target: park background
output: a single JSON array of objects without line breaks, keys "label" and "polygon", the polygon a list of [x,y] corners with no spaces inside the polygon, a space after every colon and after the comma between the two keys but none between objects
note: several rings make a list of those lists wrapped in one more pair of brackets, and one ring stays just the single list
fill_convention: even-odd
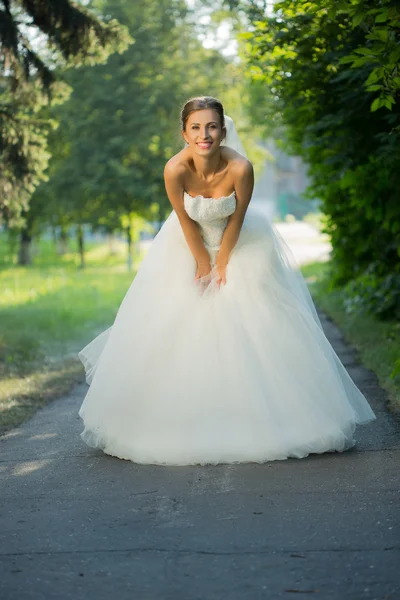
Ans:
[{"label": "park background", "polygon": [[398,412],[400,404],[400,143],[400,10],[396,1],[285,1],[277,3],[246,0],[143,0],[140,4],[120,0],[79,2],[75,7],[66,2],[21,2],[1,0],[0,5],[1,32],[0,117],[0,431],[5,431],[31,416],[38,407],[63,394],[84,377],[76,352],[110,324],[151,240],[171,210],[162,181],[165,162],[182,147],[178,109],[191,95],[216,95],[235,122],[256,170],[257,182],[254,196],[282,230],[293,223],[299,232],[314,226],[314,242],[332,247],[328,261],[325,253],[301,267],[317,304],[340,326],[347,339],[356,347],[364,364],[377,373],[381,385],[388,391],[389,409]]}]

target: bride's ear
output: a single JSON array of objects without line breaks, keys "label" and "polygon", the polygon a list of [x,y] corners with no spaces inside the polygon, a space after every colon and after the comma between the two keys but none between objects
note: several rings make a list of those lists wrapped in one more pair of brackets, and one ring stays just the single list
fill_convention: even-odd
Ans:
[{"label": "bride's ear", "polygon": [[188,143],[185,137],[185,130],[181,130],[181,134],[184,142],[187,144],[188,144]]},{"label": "bride's ear", "polygon": [[227,133],[227,129],[225,125],[222,128],[222,140],[220,141],[225,141],[226,139]]}]

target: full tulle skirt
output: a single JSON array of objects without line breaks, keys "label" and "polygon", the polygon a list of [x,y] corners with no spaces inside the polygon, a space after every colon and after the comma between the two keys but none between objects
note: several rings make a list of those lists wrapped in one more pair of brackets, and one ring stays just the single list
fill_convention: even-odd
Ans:
[{"label": "full tulle skirt", "polygon": [[[176,213],[172,212],[153,242],[119,309],[113,325],[88,344],[79,354],[85,368],[89,388],[79,412],[84,424],[83,439],[89,446],[102,449],[105,453],[139,463],[174,465],[262,462],[292,457],[301,458],[313,453],[343,451],[355,445],[354,435],[357,424],[365,424],[376,418],[366,399],[350,377],[325,336],[306,285],[286,245],[273,226],[261,213],[249,206],[239,239],[229,259],[226,285],[217,286],[215,275],[195,284],[195,262],[187,245]],[[217,248],[209,248],[211,259],[215,260]]]}]

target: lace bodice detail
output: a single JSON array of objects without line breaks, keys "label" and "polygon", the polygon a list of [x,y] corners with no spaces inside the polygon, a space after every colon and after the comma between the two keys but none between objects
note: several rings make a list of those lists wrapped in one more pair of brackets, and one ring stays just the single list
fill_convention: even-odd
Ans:
[{"label": "lace bodice detail", "polygon": [[202,238],[206,246],[212,249],[218,249],[221,243],[222,237],[230,215],[234,213],[236,206],[236,197],[234,192],[228,196],[223,196],[217,199],[213,198],[207,198],[200,195],[193,197],[184,191],[184,202],[185,210],[192,219],[198,222]]}]

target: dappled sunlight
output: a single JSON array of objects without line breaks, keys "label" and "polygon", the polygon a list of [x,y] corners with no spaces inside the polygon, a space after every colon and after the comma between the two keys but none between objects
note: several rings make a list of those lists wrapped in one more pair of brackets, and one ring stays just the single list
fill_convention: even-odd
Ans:
[{"label": "dappled sunlight", "polygon": [[32,436],[29,439],[29,441],[41,441],[57,437],[57,434],[55,433],[42,433],[44,434],[40,434]]},{"label": "dappled sunlight", "polygon": [[[38,267],[34,265],[28,268],[17,267],[0,271],[0,307],[9,308],[24,305],[31,305],[46,299],[46,296],[57,295],[69,302],[71,292],[83,288],[87,291],[88,281],[102,291],[107,292],[110,281],[110,277],[114,274],[124,274],[128,283],[133,279],[136,272],[145,253],[143,249],[135,255],[132,271],[128,271],[125,256],[121,256],[112,264],[107,265],[105,261],[100,260],[101,256],[106,256],[108,249],[103,245],[93,249],[93,253],[98,253],[99,260],[92,263],[88,262],[86,268],[82,270],[74,268],[58,266],[52,267]],[[103,278],[97,279],[100,274]]]},{"label": "dappled sunlight", "polygon": [[108,261],[109,259],[120,260],[124,260],[126,255],[127,247],[126,243],[121,240],[113,240],[113,249],[112,254],[108,245],[102,244],[97,245],[92,248],[86,253],[85,257],[88,263],[104,263],[104,261]]},{"label": "dappled sunlight", "polygon": [[[76,368],[63,366],[62,368],[44,372],[38,371],[27,376],[19,377],[10,377],[0,382],[0,412],[28,403],[30,398],[36,392],[44,387],[51,385],[55,379],[69,372],[76,372]],[[80,369],[80,364],[76,364]]]},{"label": "dappled sunlight", "polygon": [[12,476],[26,476],[47,466],[51,463],[51,459],[44,459],[38,460],[30,461],[19,464],[14,467],[11,472]]},{"label": "dappled sunlight", "polygon": [[45,277],[42,272],[37,274],[30,269],[8,269],[0,273],[0,285],[2,290],[0,296],[0,306],[16,306],[38,300],[40,297],[57,291],[64,287],[68,280],[65,274],[58,275],[53,273]]},{"label": "dappled sunlight", "polygon": [[22,436],[22,431],[18,429],[19,430],[15,429],[5,433],[2,437],[2,441],[6,440],[7,439],[12,439],[17,438]]},{"label": "dappled sunlight", "polygon": [[[35,413],[38,408],[45,406],[48,402],[69,392],[71,388],[83,379],[83,370],[79,360],[70,358],[62,360],[59,364],[55,364],[50,370],[43,370],[42,366],[38,367],[27,376],[16,376],[3,378],[0,382],[0,430],[15,427]],[[5,434],[5,438],[21,434],[18,430]],[[55,436],[55,434],[46,434],[46,438]]]},{"label": "dappled sunlight", "polygon": [[[30,348],[33,354],[36,348],[51,356],[53,352],[46,349],[47,344],[53,347],[54,342],[70,340],[75,337],[84,337],[85,331],[92,330],[97,325],[107,324],[112,321],[116,310],[134,277],[135,273],[127,271],[126,267],[120,265],[112,269],[100,269],[95,272],[76,272],[68,274],[59,285],[43,287],[42,275],[38,269],[32,269],[29,282],[21,281],[21,289],[14,296],[16,302],[12,302],[10,294],[4,298],[0,313],[3,324],[0,342],[0,353],[7,353],[13,362],[21,352],[25,355]],[[41,290],[42,294],[37,295],[35,301],[30,290],[33,288]]]},{"label": "dappled sunlight", "polygon": [[[80,287],[86,287],[92,272],[66,272],[61,274],[49,272],[46,277],[42,270],[31,268],[28,274],[14,274],[13,280],[4,278],[4,274],[0,275],[0,282],[2,289],[0,296],[0,306],[9,307],[35,303],[45,297],[59,292],[63,298],[63,292],[69,294],[68,288],[76,290]],[[100,267],[94,271],[93,275],[111,273],[109,268]],[[123,272],[123,265],[118,265],[116,271]],[[97,287],[102,287],[102,282],[97,282]]]}]

